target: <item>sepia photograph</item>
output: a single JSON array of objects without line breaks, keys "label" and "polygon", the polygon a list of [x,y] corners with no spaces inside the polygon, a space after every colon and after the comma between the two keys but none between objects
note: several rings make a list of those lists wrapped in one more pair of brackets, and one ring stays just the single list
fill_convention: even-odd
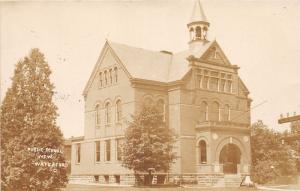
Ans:
[{"label": "sepia photograph", "polygon": [[17,1],[1,0],[0,5],[0,83],[1,167],[1,190],[6,191],[132,191],[177,191],[199,190],[207,191],[300,191],[300,0],[77,0]]}]

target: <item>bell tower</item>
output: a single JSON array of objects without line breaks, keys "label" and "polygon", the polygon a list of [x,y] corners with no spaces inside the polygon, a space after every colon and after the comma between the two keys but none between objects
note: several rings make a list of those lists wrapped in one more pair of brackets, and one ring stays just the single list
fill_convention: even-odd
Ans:
[{"label": "bell tower", "polygon": [[192,48],[198,45],[204,45],[202,44],[208,42],[207,38],[207,34],[209,26],[210,25],[204,13],[200,0],[196,0],[195,4],[193,9],[192,16],[189,23],[187,25],[189,31],[190,37],[190,39],[189,43],[191,49]]}]

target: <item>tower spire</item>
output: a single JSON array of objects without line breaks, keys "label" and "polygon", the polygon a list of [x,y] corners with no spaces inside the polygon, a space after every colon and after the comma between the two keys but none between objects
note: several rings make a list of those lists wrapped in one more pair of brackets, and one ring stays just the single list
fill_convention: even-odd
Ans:
[{"label": "tower spire", "polygon": [[202,7],[201,2],[200,4],[200,0],[197,0],[195,3],[193,10],[192,15],[190,22],[194,22],[201,21],[207,22],[207,19]]},{"label": "tower spire", "polygon": [[200,0],[196,0],[194,6],[190,22],[187,25],[188,29],[190,33],[190,40],[189,44],[191,44],[197,41],[207,42],[207,32],[209,27],[209,23],[203,10]]}]

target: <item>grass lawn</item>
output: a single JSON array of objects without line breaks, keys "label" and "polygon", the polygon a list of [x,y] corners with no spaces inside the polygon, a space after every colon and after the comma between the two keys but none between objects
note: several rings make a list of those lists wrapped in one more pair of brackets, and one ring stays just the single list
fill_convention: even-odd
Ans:
[{"label": "grass lawn", "polygon": [[108,187],[102,186],[86,185],[82,185],[70,184],[62,191],[121,191],[119,190],[126,191],[157,191],[161,190],[166,191],[209,191],[257,191],[257,189],[253,188],[208,188],[179,188],[181,187],[175,188],[146,188],[126,187]]}]

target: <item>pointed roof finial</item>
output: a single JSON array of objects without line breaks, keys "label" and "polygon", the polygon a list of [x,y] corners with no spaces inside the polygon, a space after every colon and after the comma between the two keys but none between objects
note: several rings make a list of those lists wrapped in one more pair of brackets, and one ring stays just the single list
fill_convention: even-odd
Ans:
[{"label": "pointed roof finial", "polygon": [[196,0],[193,11],[192,15],[191,20],[190,22],[194,22],[201,21],[208,22],[204,12],[202,6],[200,2],[200,0]]}]

